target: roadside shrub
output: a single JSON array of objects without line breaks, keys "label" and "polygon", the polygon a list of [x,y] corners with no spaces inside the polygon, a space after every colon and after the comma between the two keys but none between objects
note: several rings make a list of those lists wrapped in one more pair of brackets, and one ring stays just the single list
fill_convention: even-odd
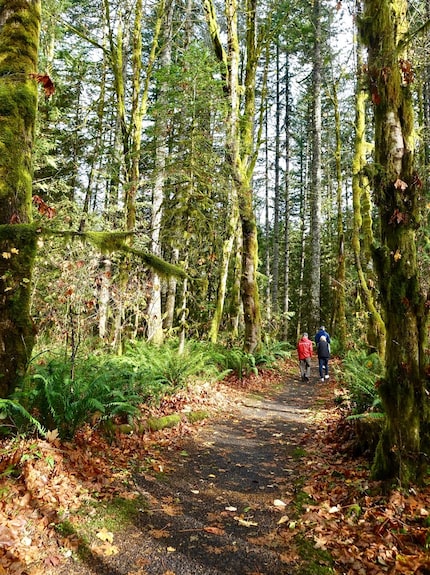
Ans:
[{"label": "roadside shrub", "polygon": [[291,358],[292,351],[295,351],[289,343],[285,341],[276,341],[272,342],[265,342],[262,347],[259,351],[255,352],[254,356],[256,365],[264,365],[267,367],[272,367],[274,363],[278,360],[284,358]]},{"label": "roadside shrub", "polygon": [[45,366],[38,366],[36,373],[27,376],[23,389],[16,392],[15,396],[41,424],[48,429],[58,429],[59,435],[62,439],[71,439],[75,433],[83,424],[91,421],[94,416],[101,420],[112,418],[116,416],[136,415],[139,397],[126,388],[121,389],[116,380],[107,373],[100,372],[97,376],[94,371],[95,365],[89,360],[76,367],[72,377],[70,363],[59,360],[53,360]]},{"label": "roadside shrub", "polygon": [[353,415],[358,415],[370,411],[377,412],[381,412],[381,401],[375,383],[383,376],[384,368],[379,356],[375,353],[369,355],[364,351],[352,351],[347,353],[342,363],[343,372],[342,377],[349,391],[351,406]]},{"label": "roadside shrub", "polygon": [[175,343],[171,343],[160,346],[155,346],[139,341],[135,341],[128,344],[123,356],[114,361],[119,369],[131,374],[131,384],[136,393],[138,393],[143,401],[158,402],[162,396],[171,394],[186,386],[191,379],[197,376],[203,376],[207,378],[217,377],[213,355],[206,346],[191,342],[186,345],[183,353],[179,353]]},{"label": "roadside shrub", "polygon": [[265,342],[261,349],[253,354],[244,352],[243,349],[237,347],[233,348],[228,348],[220,346],[214,347],[213,359],[220,369],[226,372],[234,372],[236,376],[240,379],[247,377],[251,374],[258,374],[258,367],[263,366],[270,368],[281,358],[291,358],[292,346],[286,342],[277,342]]},{"label": "roadside shrub", "polygon": [[[182,353],[178,352],[178,341],[172,340],[161,346],[155,346],[142,341],[129,342],[121,356],[107,354],[99,355],[94,354],[71,362],[52,355],[47,358],[38,358],[39,363],[32,364],[31,371],[23,380],[21,388],[16,391],[13,399],[46,429],[58,429],[61,439],[69,439],[86,423],[111,419],[118,416],[127,417],[137,414],[139,404],[145,403],[157,405],[163,398],[184,388],[196,378],[212,381],[220,380],[233,371],[240,378],[259,373],[257,365],[272,366],[276,359],[288,356],[290,351],[286,342],[267,343],[257,355],[249,354],[240,349],[227,349],[220,345],[194,340],[187,342]],[[28,424],[29,418],[23,418],[20,424]],[[0,419],[2,410],[0,405]]]},{"label": "roadside shrub", "polygon": [[233,349],[229,350],[225,350],[224,353],[220,353],[218,361],[220,368],[228,372],[234,372],[239,379],[249,376],[251,373],[258,374],[258,370],[256,364],[255,356],[251,354],[247,353],[240,349]]}]

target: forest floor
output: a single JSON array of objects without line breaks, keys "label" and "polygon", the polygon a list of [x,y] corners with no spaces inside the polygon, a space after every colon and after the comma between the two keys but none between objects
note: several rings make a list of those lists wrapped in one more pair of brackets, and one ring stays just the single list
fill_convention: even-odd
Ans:
[{"label": "forest floor", "polygon": [[18,440],[0,445],[1,500],[0,505],[0,575],[322,575],[335,574],[362,575],[403,574],[426,575],[430,574],[429,535],[430,489],[394,490],[384,495],[379,484],[370,481],[368,460],[351,455],[352,425],[346,424],[335,400],[340,391],[334,377],[324,383],[315,378],[309,384],[299,381],[297,362],[284,362],[277,371],[266,371],[242,380],[231,379],[215,385],[199,385],[160,404],[157,415],[205,409],[210,417],[192,425],[185,417],[177,427],[144,434],[118,434],[108,440],[94,429],[84,429],[71,444],[60,443],[53,433],[45,440]]}]

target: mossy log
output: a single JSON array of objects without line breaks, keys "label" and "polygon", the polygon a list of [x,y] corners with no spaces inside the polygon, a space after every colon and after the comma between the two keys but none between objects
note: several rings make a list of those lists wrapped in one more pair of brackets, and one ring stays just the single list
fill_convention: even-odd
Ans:
[{"label": "mossy log", "polygon": [[[116,424],[110,420],[104,422],[103,426],[103,430],[109,435],[116,433],[130,434],[133,433],[144,433],[148,431],[159,431],[168,428],[176,427],[183,419],[182,414],[172,414],[161,417],[150,417],[143,422],[138,424],[128,423]],[[202,410],[198,410],[187,413],[185,417],[191,423],[196,423],[209,417],[209,412]]]},{"label": "mossy log", "polygon": [[209,417],[209,413],[207,411],[203,410],[198,410],[196,411],[192,411],[186,414],[187,418],[190,423],[195,423],[203,420]]},{"label": "mossy log", "polygon": [[181,420],[181,416],[178,414],[172,414],[167,416],[157,417],[151,417],[146,420],[142,426],[143,430],[156,431],[168,428],[174,427],[179,424]]}]

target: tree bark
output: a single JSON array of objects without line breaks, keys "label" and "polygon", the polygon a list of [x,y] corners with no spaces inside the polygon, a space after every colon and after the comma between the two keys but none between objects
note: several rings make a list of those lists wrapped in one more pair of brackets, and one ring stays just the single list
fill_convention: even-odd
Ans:
[{"label": "tree bark", "polygon": [[321,42],[321,9],[320,0],[314,0],[313,13],[314,38],[313,57],[312,90],[312,104],[313,108],[312,123],[312,175],[310,201],[311,219],[311,276],[310,299],[310,330],[316,330],[321,320],[320,316],[321,250],[321,73],[322,65]]},{"label": "tree bark", "polygon": [[241,293],[245,326],[244,341],[244,350],[251,353],[261,344],[261,320],[258,287],[256,278],[258,258],[257,226],[253,206],[252,176],[256,160],[254,142],[255,89],[256,71],[259,49],[256,43],[256,6],[253,0],[247,1],[246,18],[246,56],[243,111],[240,106],[240,84],[239,80],[240,52],[238,29],[238,6],[236,0],[226,0],[227,37],[228,53],[223,49],[212,0],[205,0],[204,4],[207,19],[216,55],[222,64],[228,66],[225,70],[226,88],[229,101],[229,108],[227,144],[228,158],[232,175],[232,184],[236,187],[242,232],[242,260]]},{"label": "tree bark", "polygon": [[30,315],[30,289],[36,246],[36,233],[31,223],[32,179],[33,173],[32,156],[37,105],[37,84],[32,75],[37,73],[38,52],[40,28],[40,3],[36,0],[2,0],[0,6],[0,208],[0,397],[6,397],[12,392],[20,377],[24,374],[34,346],[35,331]]},{"label": "tree bark", "polygon": [[343,222],[343,201],[342,197],[343,187],[341,155],[342,153],[341,130],[341,123],[337,88],[338,90],[337,82],[333,81],[333,100],[335,123],[336,151],[335,150],[336,180],[337,191],[336,195],[337,211],[337,237],[338,241],[337,266],[334,290],[335,295],[334,302],[334,315],[337,339],[339,345],[338,350],[341,355],[345,350],[347,333],[346,318],[346,267],[345,244],[345,234]]},{"label": "tree bark", "polygon": [[380,479],[397,480],[403,485],[420,480],[427,463],[429,410],[425,376],[427,363],[426,355],[428,318],[426,299],[420,288],[416,236],[422,217],[421,199],[423,195],[420,178],[414,171],[413,108],[411,84],[413,80],[409,61],[402,42],[407,31],[407,3],[403,0],[365,0],[361,32],[364,42],[368,48],[368,71],[375,117],[375,176],[373,181],[375,202],[378,207],[381,233],[380,245],[374,247],[374,260],[377,269],[387,335],[386,356],[386,372],[379,388],[386,416],[386,422],[377,450],[373,467],[374,476]]},{"label": "tree bark", "polygon": [[[156,119],[155,156],[155,165],[156,173],[152,196],[151,215],[151,240],[152,252],[161,258],[162,253],[160,237],[164,205],[164,185],[166,177],[166,161],[168,154],[167,121],[166,117],[160,117]],[[152,269],[147,314],[147,339],[157,345],[162,344],[164,337],[162,325],[161,284],[160,275]],[[169,1],[166,8],[165,25],[162,30],[162,47],[160,57],[160,63],[163,68],[167,68],[171,65],[173,2]],[[159,98],[163,103],[166,98],[167,86],[162,83],[159,90]]]},{"label": "tree bark", "polygon": [[290,188],[289,184],[290,178],[290,126],[291,122],[290,113],[290,94],[291,88],[290,84],[289,63],[289,54],[286,50],[285,59],[285,121],[284,125],[285,139],[284,144],[285,166],[284,200],[285,204],[284,217],[284,292],[282,311],[283,315],[282,330],[281,332],[283,340],[287,340],[290,315],[289,311],[290,277]]},{"label": "tree bark", "polygon": [[[371,351],[377,351],[383,361],[385,357],[386,334],[384,321],[377,306],[374,295],[374,278],[370,278],[365,274],[364,269],[369,269],[370,248],[373,242],[373,230],[371,214],[371,206],[368,177],[364,174],[364,168],[366,164],[366,109],[367,93],[363,84],[363,63],[361,53],[362,49],[359,44],[357,51],[357,66],[358,74],[356,90],[355,111],[355,131],[354,152],[352,168],[352,188],[353,210],[352,245],[355,264],[358,276],[359,290],[364,299],[364,312],[366,316],[367,330],[367,342]],[[362,297],[358,297],[359,302]]]},{"label": "tree bark", "polygon": [[221,323],[227,287],[228,272],[232,254],[235,239],[239,233],[238,228],[239,219],[237,195],[233,185],[229,191],[227,205],[228,205],[229,213],[227,218],[225,238],[223,244],[220,262],[220,274],[215,309],[211,322],[209,336],[210,342],[217,343],[219,330]]},{"label": "tree bark", "polygon": [[279,287],[279,271],[280,249],[280,128],[281,130],[280,121],[281,106],[280,97],[280,56],[279,42],[276,43],[276,77],[275,100],[275,155],[274,210],[273,233],[273,253],[272,276],[272,307],[276,316],[279,310],[279,297],[278,293]]}]

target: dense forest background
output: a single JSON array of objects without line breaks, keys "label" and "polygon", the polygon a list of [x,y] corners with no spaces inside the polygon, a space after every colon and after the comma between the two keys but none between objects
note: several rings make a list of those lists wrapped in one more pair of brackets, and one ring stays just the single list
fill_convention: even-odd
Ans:
[{"label": "dense forest background", "polygon": [[[427,7],[383,0],[352,3],[225,1],[185,2],[48,1],[38,4],[0,3],[0,44],[3,105],[0,133],[3,154],[0,169],[7,176],[1,186],[1,239],[0,357],[3,364],[2,397],[9,397],[29,365],[57,350],[69,361],[72,382],[76,359],[93,353],[122,355],[131,341],[158,345],[175,341],[180,356],[190,340],[240,347],[249,359],[266,345],[286,341],[293,350],[302,331],[313,334],[322,322],[333,336],[333,352],[342,357],[352,351],[376,354],[384,368],[377,389],[385,421],[375,458],[375,475],[416,480],[425,471],[428,442],[428,334],[427,325],[429,102]],[[38,86],[38,103],[32,100]]]},{"label": "dense forest background", "polygon": [[[244,327],[238,282],[240,278],[242,234],[229,157],[229,103],[223,92],[223,76],[211,44],[203,6],[171,3],[158,5],[65,3],[44,3],[40,71],[45,70],[55,84],[55,94],[40,103],[33,192],[55,211],[48,227],[63,230],[134,231],[129,243],[135,248],[153,253],[185,270],[190,279],[160,278],[137,257],[105,252],[78,241],[45,240],[37,261],[33,310],[40,338],[63,338],[73,330],[80,333],[75,342],[95,338],[119,348],[125,338],[160,338],[159,324],[162,320],[164,335],[185,331],[185,337],[240,338]],[[254,15],[256,29],[255,100],[249,144],[238,143],[246,151],[258,236],[258,283],[263,337],[286,339],[294,343],[301,330],[315,330],[321,320],[339,336],[339,306],[343,308],[351,345],[367,336],[367,311],[358,285],[351,242],[353,231],[352,185],[357,47],[354,43],[353,6],[326,5],[321,13],[320,84],[319,91],[320,127],[314,125],[314,33],[312,7],[281,4],[260,6]],[[246,116],[244,87],[247,62],[245,7],[238,6],[238,115]],[[313,138],[317,137],[321,162],[315,179],[313,159]],[[222,5],[218,9],[221,32],[227,28]],[[339,260],[345,258],[345,277],[339,277]],[[40,218],[46,227],[44,207]],[[315,284],[319,295],[313,302]]]}]

